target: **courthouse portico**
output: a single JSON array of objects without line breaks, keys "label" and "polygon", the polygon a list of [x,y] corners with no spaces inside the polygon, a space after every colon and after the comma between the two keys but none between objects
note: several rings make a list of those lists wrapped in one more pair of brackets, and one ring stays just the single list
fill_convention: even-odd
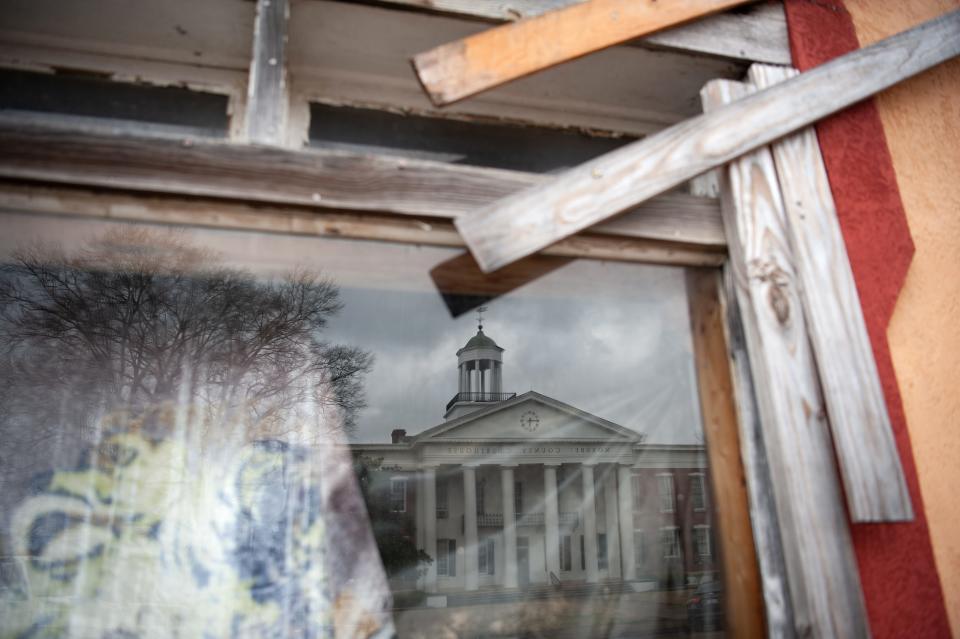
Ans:
[{"label": "courthouse portico", "polygon": [[[459,391],[447,406],[445,421],[414,436],[394,430],[392,444],[354,445],[355,454],[379,460],[379,470],[388,477],[393,510],[413,517],[416,544],[434,559],[418,576],[418,586],[428,592],[444,592],[497,586],[510,589],[553,580],[594,583],[609,579],[635,580],[653,573],[656,556],[644,550],[644,533],[658,548],[663,530],[674,530],[675,508],[666,508],[666,496],[650,497],[656,490],[656,476],[699,475],[703,492],[704,448],[694,445],[647,445],[644,435],[534,391],[518,395],[502,393],[501,348],[481,331],[459,353]],[[670,499],[677,499],[672,478]]]}]

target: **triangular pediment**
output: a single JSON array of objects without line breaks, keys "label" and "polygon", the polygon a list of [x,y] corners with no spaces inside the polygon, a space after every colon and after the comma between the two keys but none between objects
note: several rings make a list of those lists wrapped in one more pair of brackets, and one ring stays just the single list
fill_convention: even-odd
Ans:
[{"label": "triangular pediment", "polygon": [[498,403],[443,423],[416,436],[416,442],[439,441],[559,441],[608,442],[640,442],[644,438],[640,434],[553,398],[531,391],[512,399]]}]

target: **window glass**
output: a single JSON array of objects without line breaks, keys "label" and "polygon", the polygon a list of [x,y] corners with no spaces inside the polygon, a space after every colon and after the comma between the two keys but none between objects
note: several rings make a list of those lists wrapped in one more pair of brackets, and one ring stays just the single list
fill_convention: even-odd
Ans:
[{"label": "window glass", "polygon": [[0,241],[0,636],[347,636],[624,637],[690,634],[696,588],[721,581],[719,556],[711,538],[712,507],[692,477],[709,474],[700,421],[683,269],[624,262],[536,257],[495,276],[483,277],[461,249],[264,233],[129,224],[86,218],[2,213]]},{"label": "window glass", "polygon": [[468,121],[395,113],[385,110],[314,104],[310,107],[310,146],[361,152],[386,154],[462,164],[493,167],[534,172],[553,172],[569,168],[635,140],[634,136],[599,137],[568,129],[554,129],[503,123]]},{"label": "window glass", "polygon": [[229,126],[228,96],[171,86],[152,86],[145,84],[124,83],[88,74],[51,74],[6,70],[0,70],[0,113],[16,113],[55,116],[59,122],[115,128],[126,126],[137,132],[151,131],[162,133],[208,137],[225,137]]}]

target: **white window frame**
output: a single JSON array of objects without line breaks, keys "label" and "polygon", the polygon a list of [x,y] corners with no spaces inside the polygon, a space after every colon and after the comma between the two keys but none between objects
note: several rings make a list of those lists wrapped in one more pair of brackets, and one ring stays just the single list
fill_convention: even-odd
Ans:
[{"label": "white window frame", "polygon": [[435,500],[436,504],[436,519],[447,519],[449,516],[449,487],[446,478],[438,478],[436,480],[436,496]]},{"label": "white window frame", "polygon": [[[694,512],[705,512],[708,507],[708,501],[706,485],[706,478],[705,473],[700,472],[689,473],[689,490],[691,506]],[[698,493],[699,494],[701,503],[698,508],[695,497]],[[699,485],[699,493],[695,492],[693,486]]]},{"label": "white window frame", "polygon": [[[657,485],[659,504],[659,512],[664,513],[672,513],[676,511],[676,487],[674,473],[657,473]],[[665,491],[665,486],[670,487]]]},{"label": "white window frame", "polygon": [[456,572],[457,552],[455,539],[443,538],[437,540],[437,555],[436,559],[437,563],[437,577],[456,577]]},{"label": "white window frame", "polygon": [[639,571],[644,566],[647,552],[645,534],[645,529],[634,529],[632,540],[634,552],[634,563],[635,569]]},{"label": "white window frame", "polygon": [[[682,557],[682,550],[680,538],[680,530],[678,526],[665,526],[660,528],[660,540],[661,552],[663,559],[677,559]],[[676,554],[667,554],[666,534],[672,533],[672,538],[670,541],[670,548],[676,547]]]},{"label": "white window frame", "polygon": [[[407,508],[408,477],[398,476],[390,478],[390,511],[396,513],[407,513]],[[401,501],[399,509],[396,506],[396,501],[399,495]],[[396,488],[399,484],[402,487],[398,494],[398,492]]]},{"label": "white window frame", "polygon": [[641,512],[643,508],[643,499],[644,495],[643,478],[645,476],[640,473],[635,472],[631,474],[631,486],[632,508],[635,513]]},{"label": "white window frame", "polygon": [[[702,524],[693,526],[695,551],[698,558],[703,559],[712,559],[713,553],[711,538],[711,525]],[[701,552],[705,546],[706,552]]]}]

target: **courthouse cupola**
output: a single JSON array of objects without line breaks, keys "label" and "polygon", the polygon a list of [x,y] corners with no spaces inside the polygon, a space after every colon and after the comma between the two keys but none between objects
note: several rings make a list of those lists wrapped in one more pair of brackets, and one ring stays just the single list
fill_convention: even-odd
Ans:
[{"label": "courthouse cupola", "polygon": [[458,363],[458,392],[447,406],[445,419],[449,419],[477,409],[488,403],[502,401],[513,396],[502,392],[502,354],[504,349],[483,332],[483,326],[481,322],[475,335],[469,339],[465,346],[457,351]]}]

